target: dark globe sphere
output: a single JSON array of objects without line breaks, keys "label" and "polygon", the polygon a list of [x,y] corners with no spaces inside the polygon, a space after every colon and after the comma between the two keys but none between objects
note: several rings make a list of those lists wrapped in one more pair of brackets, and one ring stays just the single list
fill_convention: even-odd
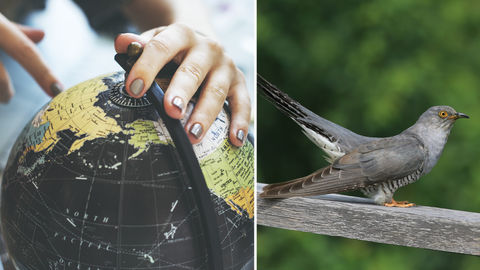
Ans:
[{"label": "dark globe sphere", "polygon": [[[123,71],[84,82],[60,94],[43,107],[25,128],[13,147],[4,173],[1,194],[1,226],[8,253],[18,269],[209,269],[212,254],[208,254],[206,229],[204,225],[215,226],[220,253],[223,269],[247,269],[253,266],[254,239],[253,146],[249,141],[239,149],[228,142],[229,114],[223,110],[207,133],[204,140],[193,147],[204,176],[208,198],[212,200],[214,217],[202,223],[206,217],[202,215],[184,163],[162,119],[146,98],[133,99],[125,95]],[[164,90],[169,84],[168,76],[159,83]],[[191,102],[188,112],[195,106]]]}]

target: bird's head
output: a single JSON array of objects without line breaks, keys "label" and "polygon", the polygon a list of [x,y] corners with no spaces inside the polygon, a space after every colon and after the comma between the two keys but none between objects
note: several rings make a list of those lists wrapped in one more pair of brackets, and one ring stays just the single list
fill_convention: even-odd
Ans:
[{"label": "bird's head", "polygon": [[457,119],[464,118],[469,118],[469,116],[463,113],[458,112],[450,106],[433,106],[435,107],[430,107],[427,111],[422,114],[419,119],[418,122],[425,124],[431,128],[440,128],[446,130],[450,130],[453,125]]}]

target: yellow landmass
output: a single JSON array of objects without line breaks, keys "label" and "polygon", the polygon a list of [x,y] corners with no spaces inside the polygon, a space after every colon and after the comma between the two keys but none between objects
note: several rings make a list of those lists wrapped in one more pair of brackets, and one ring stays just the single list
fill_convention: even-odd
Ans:
[{"label": "yellow landmass", "polygon": [[[67,91],[62,93],[52,100],[47,108],[41,112],[35,119],[37,126],[49,123],[41,143],[30,146],[24,153],[33,150],[37,152],[46,150],[50,152],[60,139],[57,135],[57,132],[70,129],[79,138],[67,149],[69,154],[79,149],[88,141],[108,136],[109,134],[123,132],[131,135],[128,143],[134,146],[137,150],[130,158],[135,157],[147,150],[151,144],[166,144],[171,143],[171,139],[164,136],[161,131],[164,127],[153,121],[140,119],[126,125],[126,131],[122,129],[113,118],[107,116],[105,112],[99,107],[94,105],[98,100],[97,96],[99,92],[106,90],[107,86],[100,80],[105,76],[101,76],[77,85]],[[200,164],[204,173],[208,187],[216,194],[225,200],[235,212],[241,215],[243,211],[247,212],[249,218],[254,218],[254,188],[253,146],[249,143],[240,148],[232,146],[225,138],[220,147],[200,160]],[[165,130],[164,134],[169,134]]]},{"label": "yellow landmass", "polygon": [[110,134],[120,132],[121,128],[113,118],[107,117],[105,112],[99,107],[93,104],[98,101],[97,96],[99,92],[106,90],[107,86],[101,81],[102,76],[77,85],[55,97],[50,103],[47,109],[43,111],[43,115],[36,119],[40,121],[39,125],[49,122],[49,126],[41,143],[33,146],[26,150],[42,151],[45,150],[50,151],[59,140],[56,132],[69,129],[73,131],[75,135],[82,138],[77,140],[69,147],[68,154],[82,147],[85,142],[96,138],[105,137]]},{"label": "yellow landmass", "polygon": [[248,141],[243,147],[239,148],[232,146],[226,138],[217,150],[200,160],[200,165],[204,174],[207,185],[213,192],[225,200],[231,207],[235,211],[241,215],[243,210],[248,213],[249,218],[253,218],[254,214],[254,169],[253,154],[254,148]]},{"label": "yellow landmass", "polygon": [[[126,125],[126,129],[124,132],[131,135],[128,143],[138,150],[128,158],[130,159],[136,157],[142,153],[148,150],[149,146],[153,143],[154,144],[167,144],[171,139],[167,138],[161,133],[157,130],[158,123],[153,121],[140,119]],[[168,133],[162,132],[166,135]]]},{"label": "yellow landmass", "polygon": [[249,217],[249,218],[253,218],[254,214],[254,190],[249,187],[245,187],[247,188],[240,188],[237,193],[231,195],[226,198],[227,203],[232,209],[233,210],[238,212],[236,213],[241,213],[239,209],[237,208],[239,207],[243,209],[248,213]]}]

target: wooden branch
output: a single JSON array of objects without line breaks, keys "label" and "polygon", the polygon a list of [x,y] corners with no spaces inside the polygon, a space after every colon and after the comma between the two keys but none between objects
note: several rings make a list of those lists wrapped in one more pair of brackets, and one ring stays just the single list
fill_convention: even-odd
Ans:
[{"label": "wooden branch", "polygon": [[[409,208],[393,208],[375,205],[370,199],[334,194],[306,198],[298,197],[286,199],[267,199],[257,198],[257,224],[267,226],[333,236],[338,236],[355,239],[397,245],[476,255],[480,255],[480,213],[476,213],[430,207],[420,206]],[[265,184],[257,183],[257,195]]]}]

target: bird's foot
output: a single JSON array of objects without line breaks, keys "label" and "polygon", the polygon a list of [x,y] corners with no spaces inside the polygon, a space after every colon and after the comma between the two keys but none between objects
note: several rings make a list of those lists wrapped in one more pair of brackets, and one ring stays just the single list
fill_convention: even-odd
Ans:
[{"label": "bird's foot", "polygon": [[406,208],[411,207],[416,205],[414,203],[410,203],[407,201],[395,201],[392,197],[392,201],[389,203],[384,203],[383,205],[387,207],[397,207]]}]

